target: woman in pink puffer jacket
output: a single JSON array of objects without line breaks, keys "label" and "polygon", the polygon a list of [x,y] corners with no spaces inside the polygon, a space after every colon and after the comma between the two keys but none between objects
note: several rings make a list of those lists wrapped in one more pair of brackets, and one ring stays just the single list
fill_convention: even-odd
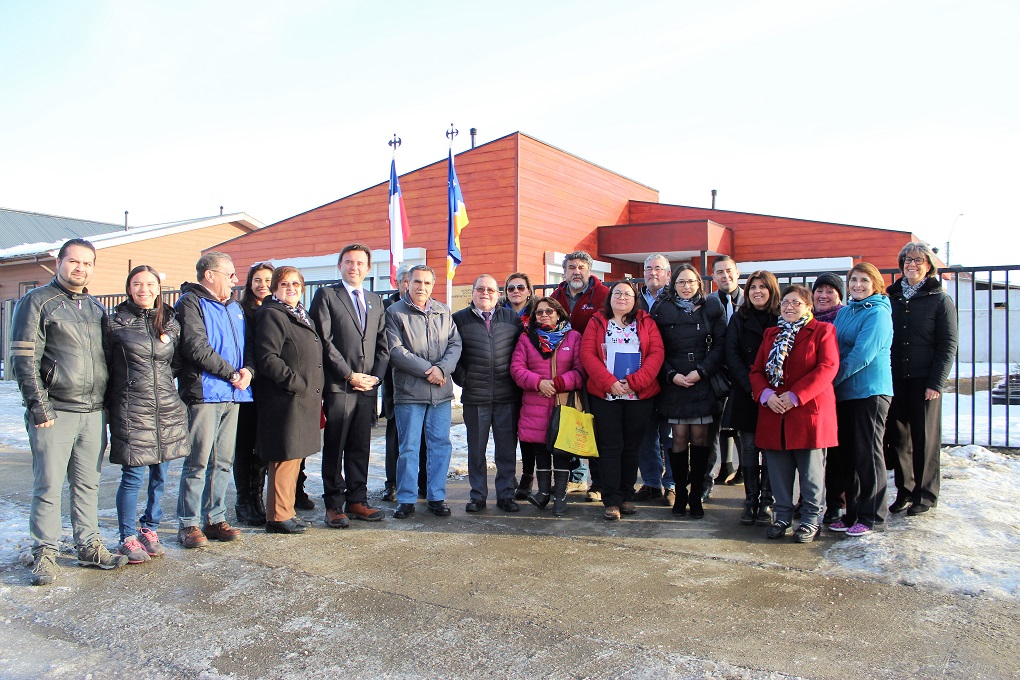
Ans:
[{"label": "woman in pink puffer jacket", "polygon": [[[529,330],[519,338],[512,358],[510,370],[514,380],[523,390],[522,407],[519,420],[519,438],[522,451],[535,455],[538,491],[527,499],[542,510],[553,499],[553,515],[562,517],[566,508],[566,487],[569,474],[569,456],[552,456],[547,446],[547,431],[558,393],[567,393],[584,388],[584,375],[580,360],[581,335],[570,327],[568,316],[562,306],[551,297],[542,297],[534,302]],[[556,365],[555,376],[552,369],[554,354]]]}]

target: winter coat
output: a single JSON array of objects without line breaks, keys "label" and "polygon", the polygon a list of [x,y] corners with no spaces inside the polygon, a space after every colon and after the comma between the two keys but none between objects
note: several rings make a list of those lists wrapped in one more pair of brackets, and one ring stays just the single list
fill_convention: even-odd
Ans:
[{"label": "winter coat", "polygon": [[760,314],[756,314],[752,308],[746,318],[738,311],[731,316],[728,326],[725,345],[726,355],[726,363],[731,381],[731,390],[729,398],[729,420],[724,425],[742,432],[755,432],[758,418],[759,406],[753,399],[750,378],[750,370],[761,346],[766,328],[776,326],[778,318],[775,314],[768,314],[766,324],[762,326]]},{"label": "winter coat", "polygon": [[891,351],[892,372],[895,379],[925,379],[925,387],[942,393],[958,348],[957,312],[953,301],[946,293],[938,277],[928,277],[918,292],[908,301],[903,295],[903,279],[898,279],[887,290],[890,299],[893,328],[893,341]]},{"label": "winter coat", "polygon": [[595,313],[602,308],[609,293],[609,288],[602,283],[598,277],[590,276],[588,288],[582,292],[571,309],[568,291],[569,286],[567,281],[562,282],[550,296],[562,305],[569,315],[569,321],[572,329],[583,334],[590,319]]},{"label": "winter coat", "polygon": [[320,338],[314,329],[297,318],[280,302],[267,298],[256,314],[254,341],[258,372],[255,380],[258,412],[256,449],[263,461],[284,461],[304,458],[320,450],[320,419],[324,384],[323,353]]},{"label": "winter coat", "polygon": [[[812,449],[833,447],[838,443],[837,432],[836,400],[832,384],[839,365],[839,353],[834,326],[812,319],[798,333],[783,366],[784,384],[777,388],[769,385],[765,370],[766,361],[780,330],[777,326],[767,328],[749,375],[754,399],[759,409],[756,429],[755,443],[760,449],[779,450]],[[759,402],[761,395],[770,386],[780,395],[788,391],[796,395],[799,405],[783,414],[778,414]]]},{"label": "winter coat", "polygon": [[[661,392],[658,379],[664,356],[662,339],[656,324],[646,312],[638,310],[636,318],[640,355],[640,365],[637,371],[627,376],[628,386],[635,391],[639,399],[649,399]],[[606,366],[605,340],[608,330],[608,323],[601,310],[592,317],[582,338],[581,349],[581,362],[587,376],[586,388],[589,393],[604,400],[618,379]]]},{"label": "winter coat", "polygon": [[[711,376],[723,368],[726,327],[723,307],[717,296],[709,295],[690,316],[678,308],[670,296],[660,296],[654,304],[650,314],[658,326],[662,337],[665,354],[660,377],[662,389],[656,400],[656,410],[663,418],[676,419],[702,417],[721,414],[722,403],[715,395],[710,383]],[[690,388],[680,387],[673,382],[673,377],[678,374],[686,375],[696,369],[701,379]]]},{"label": "winter coat", "polygon": [[[447,307],[434,299],[430,300],[430,306],[426,312],[419,310],[405,298],[386,309],[386,331],[390,352],[390,364],[393,369],[394,391],[394,403],[422,403],[436,405],[453,399],[453,383],[450,379],[458,363],[462,350],[460,335]],[[443,386],[431,384],[424,375],[431,366],[438,366],[447,380]]]},{"label": "winter coat", "polygon": [[874,294],[861,301],[850,299],[838,313],[833,323],[839,347],[840,361],[839,370],[834,381],[837,400],[842,401],[865,398],[878,395],[892,396],[891,350],[893,328],[889,298],[880,294]]},{"label": "winter coat", "polygon": [[[551,358],[544,358],[528,334],[522,334],[519,338],[512,357],[510,372],[514,380],[523,390],[522,405],[518,426],[520,441],[546,444],[548,425],[557,400],[543,396],[537,389],[541,380],[552,379]],[[582,340],[581,335],[572,329],[566,333],[556,350],[556,375],[563,379],[565,393],[584,389],[584,375],[580,357]]]},{"label": "winter coat", "polygon": [[255,376],[255,362],[251,352],[251,343],[246,341],[245,317],[240,304],[232,299],[223,304],[201,284],[183,283],[181,289],[183,293],[176,304],[177,319],[181,326],[181,338],[180,347],[181,369],[178,379],[178,387],[181,398],[186,404],[252,401],[251,389],[237,390],[230,383],[230,375],[246,367]]},{"label": "winter coat", "polygon": [[489,330],[482,318],[478,316],[472,305],[453,314],[453,319],[458,329],[462,343],[461,356],[452,376],[454,381],[462,387],[461,401],[465,404],[518,403],[522,392],[510,375],[510,362],[523,326],[519,315],[509,308],[497,307],[493,310]]},{"label": "winter coat", "polygon": [[110,463],[135,467],[157,464],[187,456],[190,452],[189,421],[187,408],[178,395],[174,381],[180,326],[171,307],[164,307],[168,317],[163,335],[158,335],[153,327],[155,311],[142,309],[129,300],[122,303],[103,322],[103,348],[110,376],[107,393],[110,435]]},{"label": "winter coat", "polygon": [[55,278],[48,284],[31,290],[18,301],[13,313],[10,354],[11,364],[28,413],[35,425],[56,419],[56,411],[87,413],[102,409],[108,378],[107,366],[102,356],[102,319],[106,312],[98,301],[86,293],[74,293],[61,286]]}]

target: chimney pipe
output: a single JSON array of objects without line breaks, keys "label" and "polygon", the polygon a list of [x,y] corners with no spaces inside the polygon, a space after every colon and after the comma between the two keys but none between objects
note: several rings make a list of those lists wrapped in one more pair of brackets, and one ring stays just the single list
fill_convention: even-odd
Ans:
[{"label": "chimney pipe", "polygon": [[477,128],[472,127],[469,131],[471,138],[471,149],[475,148],[475,140],[477,133]]},{"label": "chimney pipe", "polygon": [[221,204],[220,209],[220,213],[219,213],[222,217],[224,208]]},{"label": "chimney pipe", "polygon": [[716,200],[717,190],[712,188],[711,193],[711,198],[712,196],[711,205],[711,209],[715,210],[716,204],[715,206]]},{"label": "chimney pipe", "polygon": [[129,212],[125,209],[124,216],[124,223],[125,230],[126,232],[129,228],[128,223],[128,218]]}]

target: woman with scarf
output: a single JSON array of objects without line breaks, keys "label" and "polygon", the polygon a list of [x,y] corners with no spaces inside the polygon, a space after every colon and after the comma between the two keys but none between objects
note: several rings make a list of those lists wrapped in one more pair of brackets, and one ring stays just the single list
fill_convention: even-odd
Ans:
[{"label": "woman with scarf", "polygon": [[891,308],[881,273],[873,264],[863,262],[854,266],[847,275],[848,302],[838,313],[834,322],[839,347],[840,365],[834,382],[839,425],[839,450],[837,461],[846,502],[846,512],[842,518],[831,523],[828,529],[851,536],[860,536],[868,533],[887,517],[887,478],[883,446],[885,425],[892,395],[891,350],[893,331]]},{"label": "woman with scarf", "polygon": [[660,331],[664,347],[664,359],[660,376],[663,386],[655,404],[658,413],[672,425],[673,439],[670,462],[676,486],[676,498],[672,511],[674,517],[685,517],[689,503],[691,519],[704,518],[702,496],[710,448],[709,433],[714,417],[721,413],[721,397],[712,386],[712,377],[723,369],[726,326],[724,310],[718,296],[704,296],[702,275],[691,264],[682,264],[674,271],[668,290],[660,293],[650,312]]},{"label": "woman with scarf", "polygon": [[908,516],[919,516],[937,505],[940,486],[940,462],[942,411],[942,395],[958,346],[957,312],[953,301],[946,293],[938,276],[933,252],[926,243],[912,242],[902,247],[898,259],[902,277],[889,287],[894,340],[891,349],[893,377],[893,397],[890,405],[886,438],[888,455],[894,471],[897,496],[889,510],[895,514],[907,509]]},{"label": "woman with scarf", "polygon": [[297,518],[294,509],[296,483],[302,460],[320,450],[320,415],[324,380],[321,342],[301,301],[305,281],[297,268],[284,265],[274,270],[271,283],[272,296],[264,301],[256,316],[255,333],[255,348],[257,371],[255,395],[258,410],[257,451],[267,464],[269,480],[266,507],[266,531],[270,533],[295,534],[305,531],[304,521]]},{"label": "woman with scarf", "polygon": [[619,520],[622,515],[634,515],[637,511],[633,499],[638,467],[639,450],[653,413],[653,398],[660,390],[657,378],[664,357],[661,336],[655,323],[648,314],[637,306],[639,291],[634,283],[622,281],[612,285],[602,309],[593,315],[582,338],[581,362],[587,376],[587,385],[599,451],[599,466],[603,483],[602,499],[605,519],[610,521]]},{"label": "woman with scarf", "polygon": [[778,539],[786,535],[792,524],[794,511],[793,487],[795,474],[799,475],[801,491],[801,520],[793,539],[801,543],[811,542],[818,535],[823,512],[825,449],[837,443],[836,404],[832,383],[839,367],[839,351],[834,327],[812,318],[812,293],[804,286],[790,285],[783,290],[778,325],[767,329],[750,372],[750,381],[754,400],[759,404],[755,442],[764,451],[775,501],[773,522],[766,532],[767,538]]},{"label": "woman with scarf", "polygon": [[[532,287],[529,276],[522,272],[514,272],[506,278],[504,285],[504,297],[501,304],[518,315],[526,332],[530,323],[532,307]],[[522,448],[521,459],[522,467],[521,476],[515,493],[514,500],[519,501],[527,500],[531,493],[534,480],[535,463],[534,456],[525,453]]]},{"label": "woman with scarf", "polygon": [[758,415],[758,406],[753,399],[753,391],[750,381],[750,369],[760,349],[766,329],[776,326],[780,309],[780,293],[777,279],[770,271],[758,270],[749,275],[744,287],[744,301],[729,320],[726,338],[726,363],[733,382],[729,398],[730,425],[741,433],[738,439],[740,446],[739,460],[743,473],[745,493],[744,508],[739,521],[744,525],[770,526],[772,520],[771,509],[773,501],[767,464],[755,439]]},{"label": "woman with scarf", "polygon": [[514,380],[523,390],[522,406],[518,427],[522,458],[532,457],[536,462],[537,491],[526,499],[541,510],[553,499],[553,515],[560,517],[566,512],[566,490],[571,456],[553,456],[547,446],[547,435],[550,419],[557,401],[556,395],[583,389],[584,377],[580,359],[581,334],[571,329],[568,315],[560,304],[551,297],[542,297],[534,301],[530,327],[519,339],[512,358],[510,371]]}]

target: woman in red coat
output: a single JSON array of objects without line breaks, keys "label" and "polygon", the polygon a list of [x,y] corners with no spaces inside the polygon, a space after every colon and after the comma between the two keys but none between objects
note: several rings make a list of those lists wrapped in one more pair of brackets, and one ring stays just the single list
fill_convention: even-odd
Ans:
[{"label": "woman in red coat", "polygon": [[824,449],[837,445],[836,406],[832,382],[839,368],[839,352],[834,326],[813,319],[811,291],[801,285],[790,285],[783,290],[779,326],[767,329],[750,374],[753,397],[759,406],[755,443],[765,452],[775,502],[773,523],[767,531],[768,538],[779,539],[787,533],[793,521],[793,486],[795,472],[800,476],[802,519],[794,535],[796,541],[807,544],[818,535],[824,508]]},{"label": "woman in red coat", "polygon": [[606,520],[618,520],[622,514],[631,515],[637,513],[633,500],[640,447],[654,407],[652,399],[660,390],[657,378],[664,356],[663,344],[657,325],[647,313],[637,307],[638,289],[632,282],[624,281],[613,285],[602,309],[593,315],[583,335],[581,349],[581,363],[588,377],[587,384],[599,453],[598,463],[603,483],[602,498],[605,507],[604,516]]}]

